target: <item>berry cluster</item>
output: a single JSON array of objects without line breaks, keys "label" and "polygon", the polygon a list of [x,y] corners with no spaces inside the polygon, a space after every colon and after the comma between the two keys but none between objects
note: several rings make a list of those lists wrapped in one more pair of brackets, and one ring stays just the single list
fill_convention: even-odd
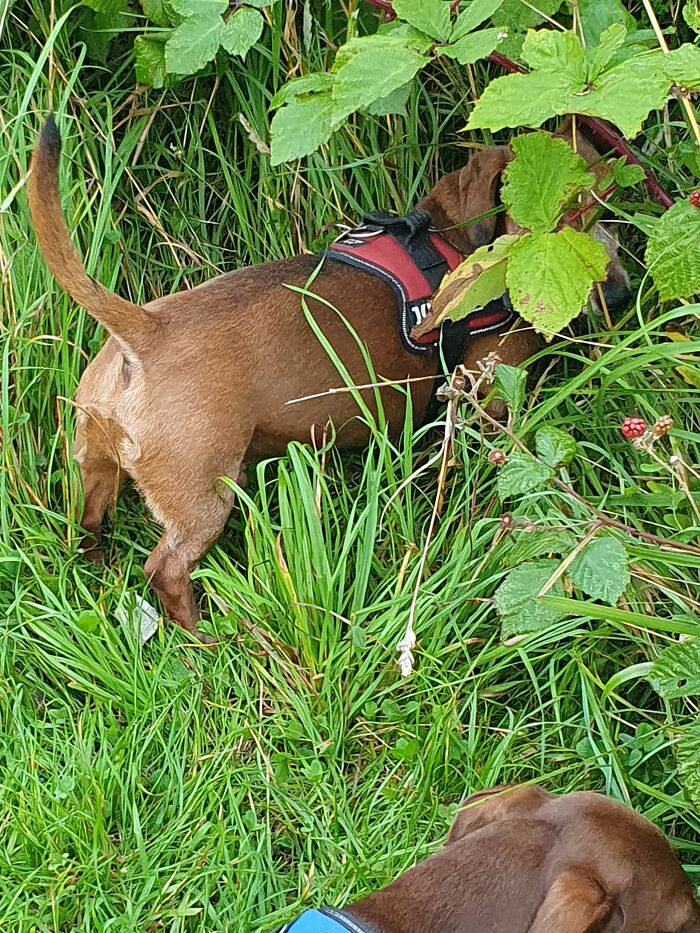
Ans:
[{"label": "berry cluster", "polygon": [[634,417],[628,417],[624,419],[621,428],[621,432],[627,440],[633,440],[643,436],[647,430],[646,422],[642,418]]},{"label": "berry cluster", "polygon": [[693,191],[690,195],[689,199],[692,206],[696,208],[700,209],[700,189]]}]

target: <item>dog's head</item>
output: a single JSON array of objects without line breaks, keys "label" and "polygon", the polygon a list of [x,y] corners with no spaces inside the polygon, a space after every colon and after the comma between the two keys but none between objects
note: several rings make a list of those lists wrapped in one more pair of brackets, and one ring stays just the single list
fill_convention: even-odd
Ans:
[{"label": "dog's head", "polygon": [[[630,809],[602,795],[587,792],[556,796],[539,787],[501,786],[474,795],[465,801],[449,833],[448,846],[465,845],[465,853],[479,846],[480,832],[491,826],[489,846],[502,837],[502,863],[508,866],[507,852],[523,826],[542,825],[542,832],[555,840],[541,867],[544,897],[527,933],[554,931],[561,933],[700,933],[700,911],[694,900],[692,888],[666,839],[651,823]],[[493,829],[502,826],[502,834],[494,836]]]},{"label": "dog's head", "polygon": [[[466,166],[441,178],[421,205],[431,213],[436,228],[445,230],[450,239],[467,255],[505,233],[518,233],[522,231],[501,207],[500,197],[501,177],[513,154],[509,146],[494,146],[477,151],[470,158]],[[613,225],[594,221],[598,203],[590,195],[582,206],[566,215],[563,220],[580,229],[584,227],[603,243],[610,257],[606,280],[592,292],[592,301],[600,307],[604,303],[611,312],[626,307],[630,298],[629,277],[619,258],[617,237]],[[609,174],[609,163],[579,131],[574,138],[572,121],[566,119],[555,135],[572,145],[599,181]]]}]

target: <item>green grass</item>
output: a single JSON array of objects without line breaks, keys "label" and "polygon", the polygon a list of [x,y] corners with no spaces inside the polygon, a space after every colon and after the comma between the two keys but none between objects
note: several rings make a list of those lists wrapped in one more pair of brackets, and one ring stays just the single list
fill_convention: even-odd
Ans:
[{"label": "green grass", "polygon": [[[542,780],[554,790],[599,788],[637,807],[671,836],[693,878],[700,873],[699,819],[679,784],[672,745],[694,710],[661,702],[637,669],[673,639],[669,625],[697,626],[698,560],[628,537],[634,584],[619,610],[581,607],[552,628],[510,648],[502,644],[491,596],[507,571],[489,439],[466,406],[445,504],[417,604],[417,671],[405,682],[398,677],[395,647],[405,626],[436,488],[435,468],[402,485],[434,453],[436,436],[425,431],[392,445],[378,427],[366,454],[340,457],[294,446],[285,458],[262,464],[229,529],[196,573],[208,628],[227,638],[217,653],[187,647],[180,632],[166,625],[145,648],[115,611],[131,593],[151,598],[140,567],[159,534],[135,493],[127,492],[112,518],[110,567],[96,570],[76,552],[73,515],[81,497],[70,449],[72,396],[81,370],[103,340],[91,321],[59,292],[37,254],[21,186],[49,87],[41,50],[51,27],[41,4],[26,21],[24,4],[10,4],[0,17],[7,67],[0,71],[0,272],[2,279],[0,610],[6,617],[0,641],[0,927],[15,931],[271,931],[311,903],[342,903],[386,883],[441,843],[456,802],[468,792],[497,782]],[[175,290],[242,263],[269,260],[323,243],[326,225],[374,206],[404,208],[444,169],[460,163],[467,81],[454,70],[427,78],[404,120],[360,120],[302,166],[273,169],[248,140],[236,114],[266,136],[266,103],[293,56],[256,52],[245,67],[135,99],[127,40],[116,43],[110,70],[82,60],[79,17],[73,16],[57,36],[51,91],[66,135],[63,187],[71,227],[92,274],[136,300]],[[581,450],[566,479],[580,496],[637,529],[697,543],[693,514],[666,477],[621,439],[618,428],[625,414],[674,415],[676,447],[690,465],[700,461],[697,391],[678,368],[694,366],[698,340],[678,349],[664,335],[664,327],[693,329],[693,308],[661,313],[642,285],[638,304],[612,333],[586,333],[592,343],[555,342],[542,357],[557,364],[532,389],[518,435],[525,440],[544,422],[572,430]],[[566,494],[537,495],[512,504],[513,515],[587,531],[591,514]],[[342,30],[326,11],[315,23],[309,58],[324,56],[323,31]],[[657,150],[655,167],[670,187],[683,181],[664,150]],[[639,285],[638,244],[629,236],[630,265]],[[688,138],[682,123],[672,124],[675,144]]]}]

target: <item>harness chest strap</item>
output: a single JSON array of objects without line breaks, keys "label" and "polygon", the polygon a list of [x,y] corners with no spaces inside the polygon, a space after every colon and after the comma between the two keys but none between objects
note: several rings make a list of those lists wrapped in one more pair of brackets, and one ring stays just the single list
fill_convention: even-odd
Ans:
[{"label": "harness chest strap", "polygon": [[378,212],[364,216],[362,226],[342,234],[326,251],[327,258],[374,275],[391,285],[397,300],[398,324],[401,341],[407,350],[414,353],[425,353],[440,346],[448,368],[453,368],[461,358],[467,340],[476,335],[504,328],[514,317],[508,300],[499,300],[475,311],[465,319],[442,329],[438,328],[418,338],[412,337],[411,330],[423,321],[431,311],[433,297],[446,273],[455,269],[464,259],[463,254],[450,243],[445,236],[430,228],[430,214],[417,210],[403,217],[394,217]]},{"label": "harness chest strap", "polygon": [[375,933],[344,912],[326,907],[318,909],[311,909],[304,912],[295,920],[285,926],[279,933]]}]

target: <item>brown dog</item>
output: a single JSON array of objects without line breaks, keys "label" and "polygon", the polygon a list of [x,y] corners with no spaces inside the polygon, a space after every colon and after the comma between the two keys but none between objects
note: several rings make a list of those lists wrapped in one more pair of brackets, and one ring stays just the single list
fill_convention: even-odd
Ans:
[{"label": "brown dog", "polygon": [[700,933],[700,915],[691,883],[684,874],[670,845],[654,826],[632,810],[600,794],[585,792],[556,796],[538,787],[517,786],[508,788],[498,787],[473,795],[464,804],[453,825],[445,847],[382,890],[341,911],[311,912],[331,919],[327,925],[307,923],[304,915],[288,926],[289,933],[317,930],[331,933],[335,920],[338,933],[511,933]]},{"label": "brown dog", "polygon": [[[233,491],[219,478],[242,482],[244,461],[283,453],[289,441],[309,441],[312,427],[334,423],[341,447],[363,445],[368,436],[351,393],[328,395],[289,407],[287,401],[324,392],[341,382],[338,371],[307,323],[299,294],[286,286],[304,287],[319,265],[319,257],[306,256],[226,273],[201,286],[138,306],[104,289],[88,275],[72,244],[60,206],[57,172],[61,143],[54,121],[49,118],[34,154],[29,185],[30,209],[39,244],[51,271],[68,294],[111,333],[108,341],[83,374],[76,398],[78,413],[74,452],[81,468],[84,496],[82,523],[94,548],[105,511],[114,501],[124,477],[132,477],[165,533],[145,564],[145,572],[170,617],[197,637],[198,614],[189,572],[221,533],[233,503]],[[393,289],[376,277],[327,261],[309,287],[322,301],[309,300],[310,311],[356,385],[368,382],[367,368],[359,347],[337,311],[345,317],[370,353],[377,375],[391,383],[423,378],[412,386],[413,410],[421,417],[429,400],[438,363],[434,354],[412,355],[398,340]],[[496,236],[497,217],[480,217],[496,205],[499,176],[511,155],[507,147],[494,147],[474,154],[465,168],[443,177],[420,206],[429,213],[435,229],[450,228],[452,242],[466,254]],[[538,343],[531,330],[502,336],[491,334],[474,339],[467,347],[463,362],[470,369],[493,348],[504,362],[518,364],[530,356]],[[399,432],[404,423],[405,395],[388,387],[381,394],[389,429]],[[612,263],[609,304],[618,303],[617,262]],[[373,391],[362,393],[371,412],[376,411]]]}]

